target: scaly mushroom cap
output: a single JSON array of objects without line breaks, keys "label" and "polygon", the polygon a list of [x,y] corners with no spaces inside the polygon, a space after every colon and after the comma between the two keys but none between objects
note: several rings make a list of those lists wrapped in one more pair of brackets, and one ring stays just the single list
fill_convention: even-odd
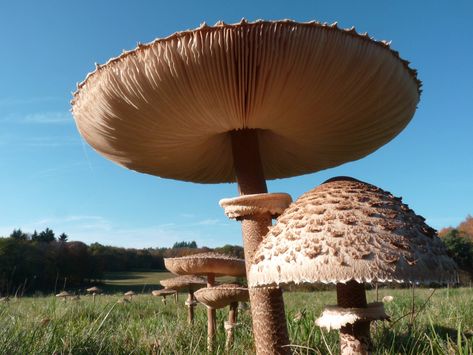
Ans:
[{"label": "scaly mushroom cap", "polygon": [[292,283],[344,283],[350,280],[365,282],[407,281],[424,283],[437,282],[456,282],[456,266],[453,260],[447,256],[445,247],[432,228],[425,224],[423,217],[417,215],[397,197],[377,187],[354,179],[341,177],[329,180],[316,188],[304,194],[279,217],[276,225],[271,228],[256,252],[248,279],[250,287]]},{"label": "scaly mushroom cap", "polygon": [[133,296],[137,294],[135,292],[130,290],[131,291],[127,291],[127,292],[123,294],[126,296]]},{"label": "scaly mushroom cap", "polygon": [[66,291],[63,291],[58,294],[55,294],[57,295],[55,296],[60,298],[69,297],[73,295],[71,294],[70,293]]},{"label": "scaly mushroom cap", "polygon": [[157,297],[160,296],[165,296],[172,295],[176,293],[176,290],[166,289],[162,289],[160,290],[154,290],[152,291],[152,295]]},{"label": "scaly mushroom cap", "polygon": [[354,29],[344,30],[335,26],[313,22],[299,23],[287,20],[246,22],[230,25],[218,23],[213,27],[204,25],[197,29],[177,33],[138,47],[100,66],[79,85],[72,101],[72,112],[80,133],[92,147],[107,158],[130,169],[167,178],[204,183],[233,182],[235,177],[229,132],[242,129],[258,129],[261,158],[266,179],[282,178],[314,172],[364,157],[395,137],[411,120],[419,100],[420,84],[415,71],[384,41],[375,41],[366,34],[360,35]]},{"label": "scaly mushroom cap", "polygon": [[203,278],[191,275],[185,275],[163,280],[160,281],[160,284],[167,289],[176,290],[196,290],[202,287],[206,287],[207,283]]},{"label": "scaly mushroom cap", "polygon": [[185,275],[189,274],[196,275],[206,275],[210,274],[240,277],[246,276],[245,263],[244,259],[241,259],[223,254],[210,252],[208,253],[203,253],[174,258],[165,258],[164,261],[166,269],[175,274],[180,275]]},{"label": "scaly mushroom cap", "polygon": [[101,293],[102,291],[101,289],[95,286],[92,287],[85,290],[88,292],[91,293]]},{"label": "scaly mushroom cap", "polygon": [[249,299],[249,294],[248,289],[241,286],[237,284],[222,284],[217,286],[208,288],[203,288],[195,292],[194,297],[201,303],[208,307],[216,309],[223,308],[235,302],[247,302]]}]

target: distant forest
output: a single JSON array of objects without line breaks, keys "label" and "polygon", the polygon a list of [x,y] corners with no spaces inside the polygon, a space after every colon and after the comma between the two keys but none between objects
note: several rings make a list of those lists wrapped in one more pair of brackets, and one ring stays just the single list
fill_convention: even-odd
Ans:
[{"label": "distant forest", "polygon": [[38,291],[47,292],[62,289],[65,282],[68,288],[81,287],[102,280],[106,272],[146,270],[165,271],[163,258],[183,256],[196,253],[213,251],[244,258],[243,248],[239,246],[226,245],[222,247],[212,249],[205,247],[199,248],[196,242],[178,242],[171,248],[158,248],[136,249],[107,246],[96,243],[89,245],[81,242],[73,241],[69,242],[67,234],[62,233],[57,238],[53,230],[47,228],[42,232],[25,233],[20,229],[14,230],[9,237],[0,237],[0,295],[29,294]]},{"label": "distant forest", "polygon": [[[96,243],[89,245],[75,241],[68,241],[69,237],[64,233],[57,236],[52,229],[47,228],[42,232],[25,233],[20,229],[16,229],[7,237],[0,237],[0,295],[28,294],[38,291],[47,292],[62,289],[65,282],[68,288],[81,287],[92,283],[101,282],[106,272],[146,270],[164,270],[164,258],[181,256],[204,252],[213,251],[244,258],[244,252],[241,246],[228,245],[218,248],[199,247],[195,241],[175,243],[172,248],[158,248],[136,249],[107,246]],[[456,227],[448,227],[439,231],[439,235],[445,243],[449,253],[454,259],[462,270],[461,277],[463,284],[469,284],[473,275],[473,216],[467,216],[465,220]]]}]

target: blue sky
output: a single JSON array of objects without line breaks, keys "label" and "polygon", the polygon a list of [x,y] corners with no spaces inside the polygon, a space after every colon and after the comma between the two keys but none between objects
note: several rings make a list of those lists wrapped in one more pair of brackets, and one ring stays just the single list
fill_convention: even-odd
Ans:
[{"label": "blue sky", "polygon": [[67,232],[71,239],[130,247],[171,246],[175,241],[196,240],[199,245],[218,246],[226,243],[241,244],[239,223],[227,220],[218,204],[221,198],[237,196],[236,184],[202,185],[162,179],[126,170],[99,156],[80,137],[69,112],[71,93],[94,67],[94,62],[103,63],[139,42],[147,42],[180,30],[198,27],[203,20],[212,25],[218,20],[233,23],[244,17],[250,20],[288,18],[300,21],[338,22],[343,27],[355,26],[359,32],[366,32],[378,39],[392,40],[392,46],[417,69],[423,84],[423,93],[414,119],[402,133],[388,144],[364,159],[314,174],[269,182],[269,190],[287,192],[295,198],[329,178],[338,175],[349,175],[377,185],[398,195],[435,228],[456,224],[473,212],[473,83],[473,2],[469,1],[332,1],[123,1],[16,1],[0,2],[0,235],[8,235],[14,227],[30,232],[50,227],[58,233]]}]

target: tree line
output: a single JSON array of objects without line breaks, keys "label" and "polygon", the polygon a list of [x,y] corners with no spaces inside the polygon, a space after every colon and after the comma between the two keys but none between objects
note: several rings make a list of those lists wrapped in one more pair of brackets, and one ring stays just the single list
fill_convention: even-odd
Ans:
[{"label": "tree line", "polygon": [[195,241],[175,243],[172,248],[155,248],[137,249],[108,246],[97,243],[87,245],[81,242],[69,241],[67,234],[63,233],[56,237],[53,230],[47,228],[42,232],[25,233],[19,229],[14,230],[8,237],[0,237],[0,295],[26,294],[38,291],[47,292],[63,289],[65,284],[68,288],[82,287],[92,283],[100,282],[107,272],[120,272],[136,270],[146,270],[165,271],[164,258],[182,256],[196,253],[214,251],[243,258],[243,248],[239,246],[228,245],[213,249],[205,247],[199,247]]}]

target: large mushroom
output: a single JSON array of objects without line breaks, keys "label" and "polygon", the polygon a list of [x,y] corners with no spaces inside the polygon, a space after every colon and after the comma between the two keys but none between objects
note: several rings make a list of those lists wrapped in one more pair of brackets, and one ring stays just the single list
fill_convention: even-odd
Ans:
[{"label": "large mushroom", "polygon": [[166,289],[162,289],[160,290],[154,290],[152,291],[152,295],[156,297],[162,297],[162,301],[165,306],[167,302],[166,300],[166,297],[172,295],[176,295],[177,291],[175,290]]},{"label": "large mushroom", "polygon": [[[415,73],[386,42],[375,41],[366,34],[360,35],[354,29],[340,30],[336,24],[300,23],[289,21],[258,21],[251,23],[243,21],[230,26],[221,22],[212,27],[203,24],[199,29],[181,32],[136,48],[100,66],[80,84],[72,99],[72,112],[79,130],[87,142],[102,155],[123,166],[141,172],[168,178],[203,183],[237,182],[240,195],[250,195],[243,212],[235,217],[242,221],[242,226],[247,272],[254,253],[271,223],[272,217],[286,207],[279,195],[267,194],[266,179],[284,178],[314,172],[364,157],[392,139],[407,125],[414,113],[419,100],[420,84]],[[279,288],[250,289],[254,337],[257,353],[289,353],[288,340],[282,293]]]},{"label": "large mushroom", "polygon": [[202,278],[196,276],[190,275],[184,275],[159,281],[160,283],[165,289],[178,291],[182,291],[186,290],[188,293],[188,297],[185,304],[188,308],[188,323],[193,325],[194,319],[194,307],[196,306],[196,302],[194,298],[194,292],[199,289],[206,286],[207,282]]},{"label": "large mushroom", "polygon": [[264,287],[278,285],[310,283],[334,283],[337,289],[337,306],[328,306],[318,321],[319,326],[340,329],[340,345],[342,354],[365,354],[371,350],[370,331],[370,321],[387,318],[382,302],[367,304],[364,283],[385,282],[445,283],[456,280],[455,262],[447,256],[445,247],[432,228],[425,224],[425,219],[417,215],[397,197],[375,186],[347,177],[332,178],[314,189],[304,194],[279,217],[276,225],[272,227],[256,252],[248,277],[249,287]]},{"label": "large mushroom", "polygon": [[233,329],[236,325],[238,308],[238,302],[247,302],[249,299],[248,289],[236,284],[222,284],[217,286],[209,288],[202,288],[195,293],[195,296],[198,301],[210,308],[215,309],[223,308],[230,305],[228,320],[225,324],[225,329],[227,333],[226,343],[225,347],[228,352],[233,343]]},{"label": "large mushroom", "polygon": [[[205,275],[207,279],[207,287],[213,287],[215,284],[215,276],[225,276],[246,277],[245,260],[223,254],[212,252],[208,253],[202,253],[173,258],[164,258],[165,268],[175,274],[182,275]],[[207,305],[208,329],[208,347],[209,351],[213,351],[213,344],[215,336],[216,322],[216,313],[215,308]]]}]

